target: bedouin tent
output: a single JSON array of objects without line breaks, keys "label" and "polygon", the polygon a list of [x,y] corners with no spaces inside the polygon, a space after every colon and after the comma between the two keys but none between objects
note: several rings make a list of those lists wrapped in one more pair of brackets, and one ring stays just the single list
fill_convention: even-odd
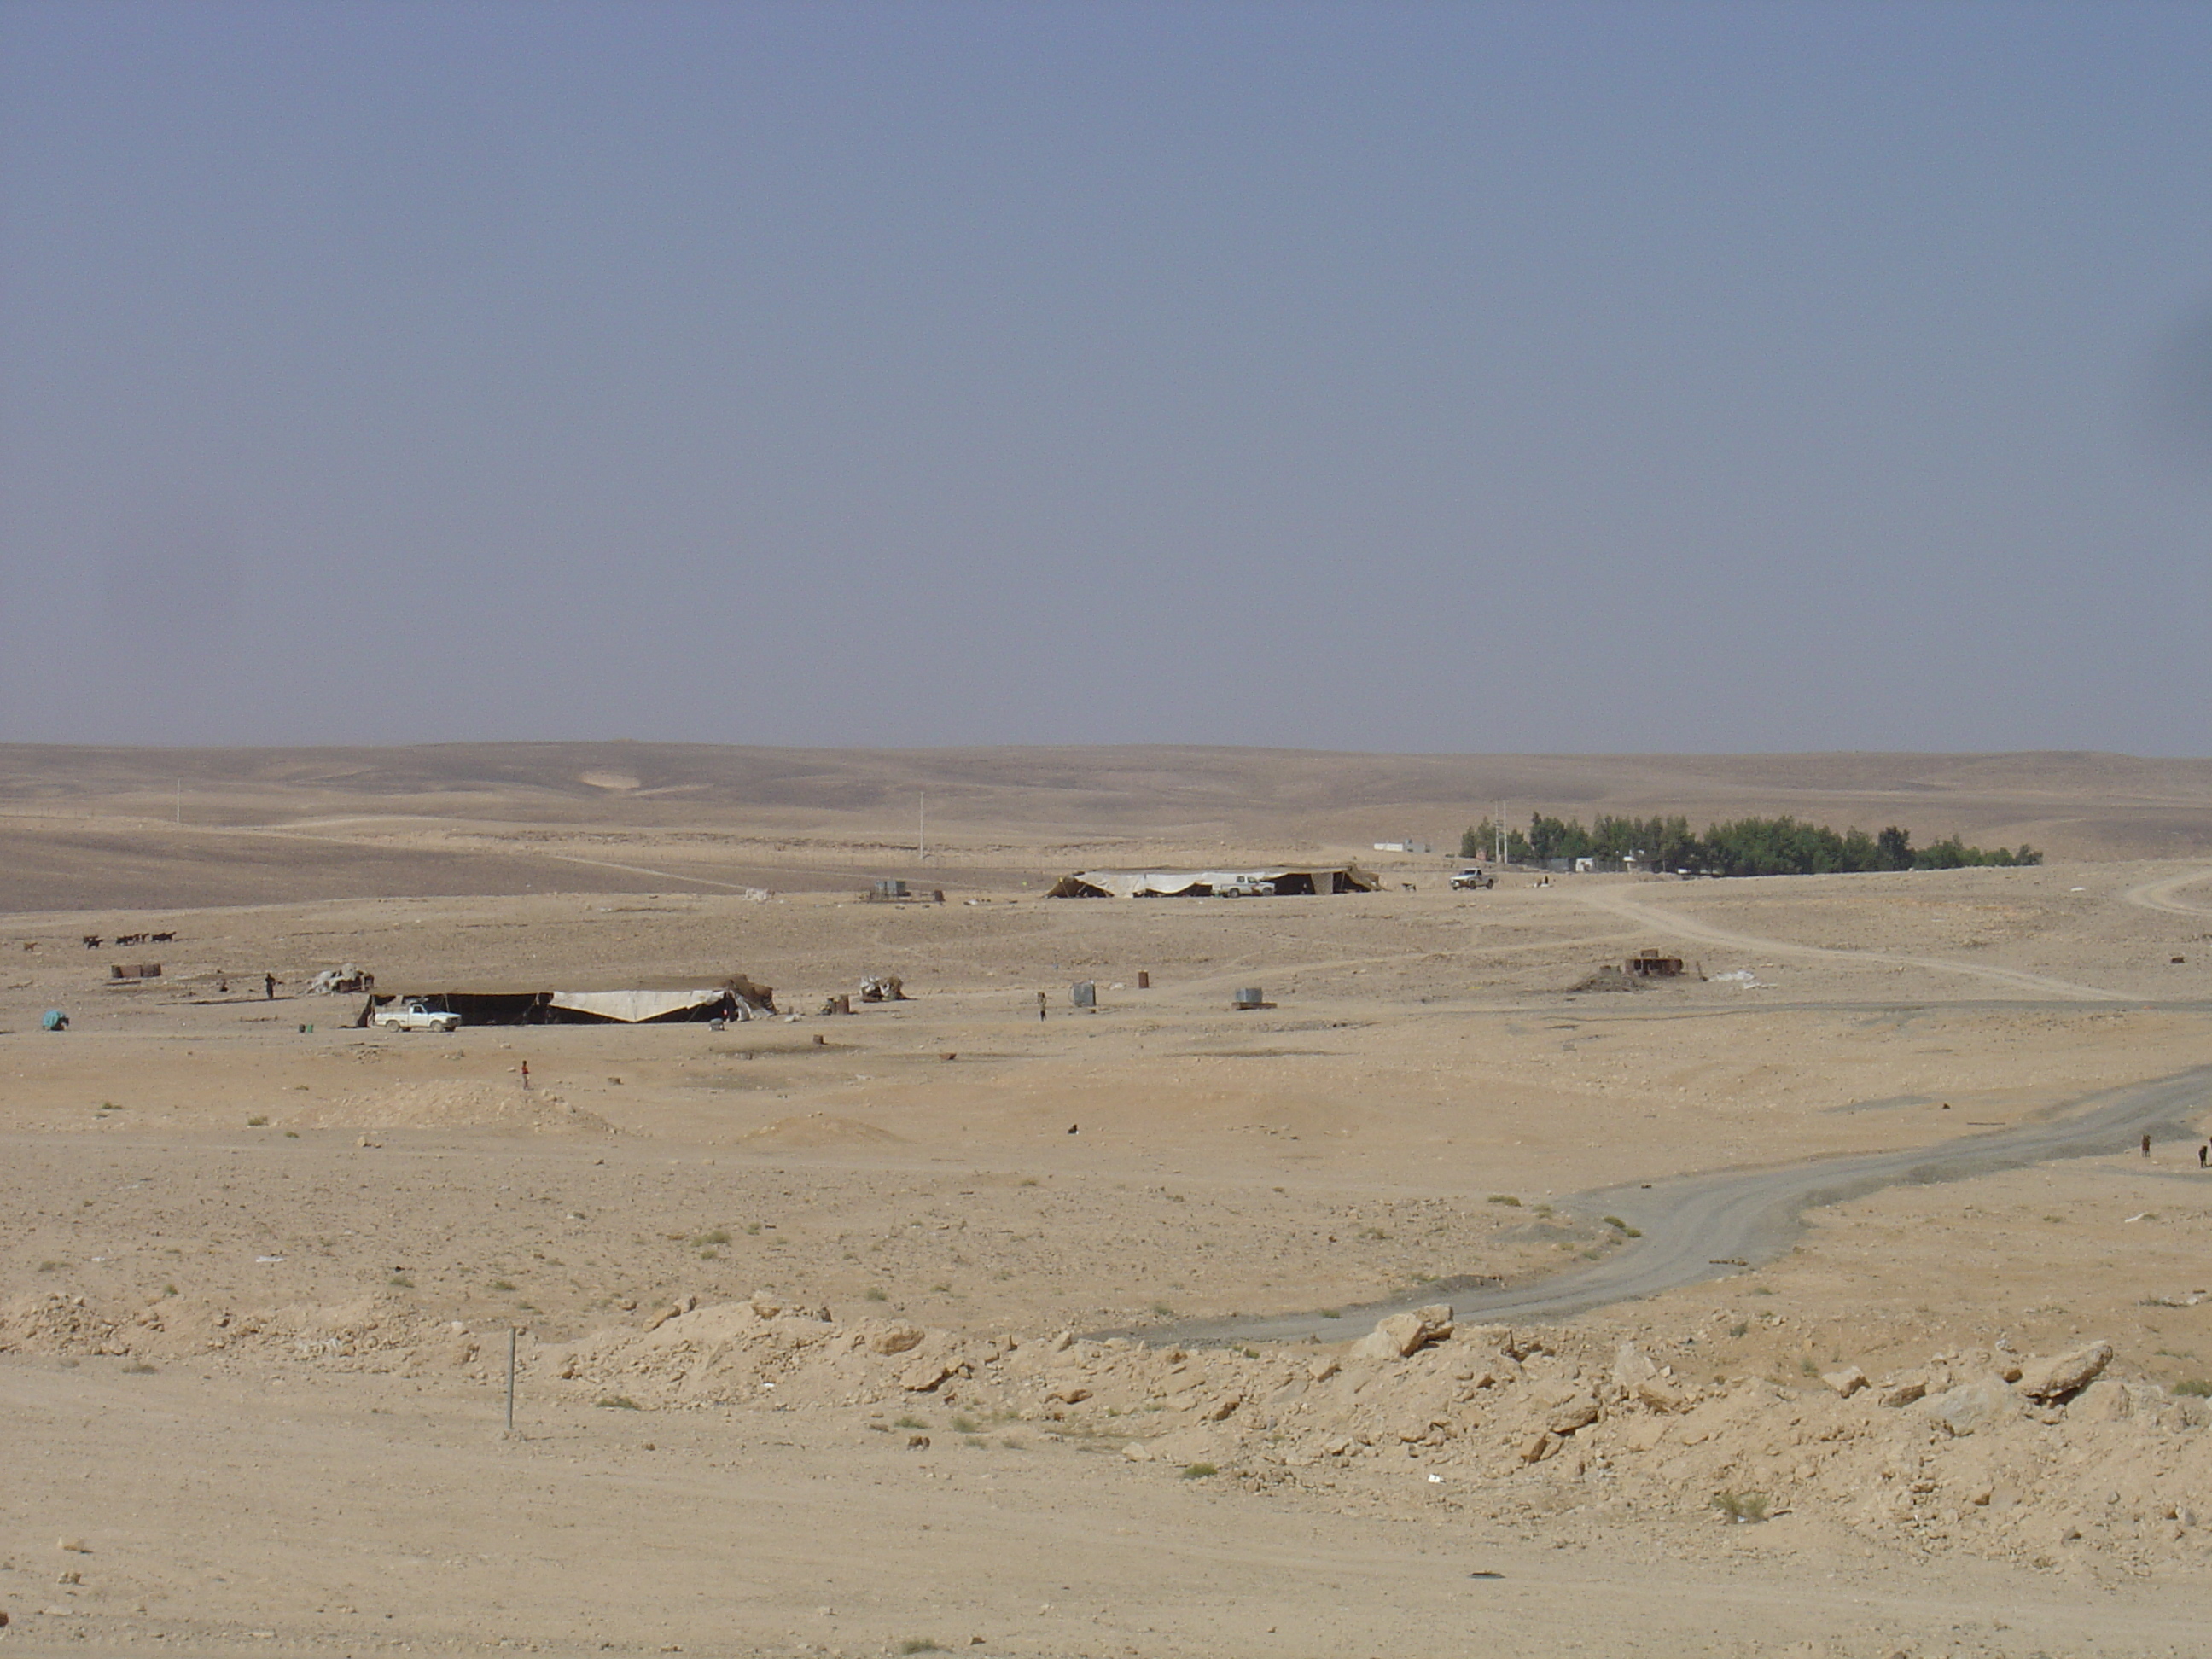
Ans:
[{"label": "bedouin tent", "polygon": [[1211,896],[1218,886],[1267,881],[1278,896],[1377,891],[1382,887],[1382,878],[1355,864],[1331,866],[1243,867],[1206,870],[1099,870],[1079,872],[1061,878],[1048,892],[1048,897],[1082,897]]}]

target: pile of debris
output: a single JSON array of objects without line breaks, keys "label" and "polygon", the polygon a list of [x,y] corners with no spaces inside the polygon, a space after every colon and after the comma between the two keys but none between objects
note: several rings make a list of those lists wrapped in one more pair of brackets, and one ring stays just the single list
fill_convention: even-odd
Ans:
[{"label": "pile of debris", "polygon": [[586,1395],[616,1393],[644,1407],[679,1407],[770,1401],[780,1407],[887,1407],[928,1397],[979,1418],[1031,1421],[1086,1440],[1114,1437],[1132,1462],[1211,1466],[1262,1485],[1390,1487],[1411,1476],[1466,1506],[1561,1515],[1578,1509],[1706,1528],[1800,1512],[1921,1551],[1960,1550],[2052,1565],[2082,1549],[2140,1563],[2212,1549],[2212,1410],[2203,1400],[2108,1376],[2113,1350],[2102,1341],[2039,1360],[2005,1352],[1937,1354],[1918,1370],[1869,1380],[1851,1368],[1798,1387],[1753,1377],[1704,1385],[1674,1375],[1637,1345],[1586,1328],[1456,1328],[1445,1305],[1392,1317],[1348,1345],[1187,1351],[1121,1339],[967,1337],[888,1319],[848,1322],[763,1295],[747,1303],[663,1308],[645,1330],[613,1330],[545,1352],[542,1362]]},{"label": "pile of debris", "polygon": [[[1692,1381],[1634,1342],[1597,1328],[1459,1326],[1443,1304],[1393,1316],[1348,1343],[1189,1350],[1121,1338],[961,1334],[888,1317],[851,1321],[768,1294],[708,1306],[690,1297],[574,1341],[523,1348],[528,1387],[647,1409],[756,1408],[861,1413],[877,1429],[917,1411],[943,1409],[959,1434],[1017,1424],[1075,1444],[1115,1447],[1132,1465],[1206,1468],[1249,1485],[1325,1494],[1331,1504],[1401,1504],[1410,1488],[1447,1507],[1537,1520],[1562,1537],[1626,1523],[1668,1528],[1676,1551],[1722,1546],[1723,1528],[1790,1515],[1923,1555],[1952,1552],[2134,1571],[2203,1565],[2212,1546],[2212,1408],[2203,1398],[2115,1376],[2112,1346],[2100,1340],[2039,1358],[2006,1350],[1934,1354],[1915,1370],[1873,1377],[1849,1365],[1819,1377]],[[248,1313],[182,1297],[108,1313],[76,1297],[49,1294],[0,1304],[0,1352],[191,1357],[204,1365],[248,1359],[358,1370],[487,1374],[487,1351],[464,1323],[434,1320],[395,1297]]]}]

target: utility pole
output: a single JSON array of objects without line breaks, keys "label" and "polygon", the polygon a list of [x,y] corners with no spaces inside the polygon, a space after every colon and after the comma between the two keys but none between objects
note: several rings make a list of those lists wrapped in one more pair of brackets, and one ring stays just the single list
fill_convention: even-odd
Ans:
[{"label": "utility pole", "polygon": [[177,824],[181,825],[181,804],[182,780],[179,776],[176,783],[175,811],[174,820]]},{"label": "utility pole", "polygon": [[927,811],[927,793],[924,790],[919,796],[917,858],[919,862],[926,862],[927,855],[926,827]]},{"label": "utility pole", "polygon": [[1496,863],[1501,866],[1505,863],[1506,834],[1505,823],[1505,803],[1502,799],[1498,804],[1496,822]]}]

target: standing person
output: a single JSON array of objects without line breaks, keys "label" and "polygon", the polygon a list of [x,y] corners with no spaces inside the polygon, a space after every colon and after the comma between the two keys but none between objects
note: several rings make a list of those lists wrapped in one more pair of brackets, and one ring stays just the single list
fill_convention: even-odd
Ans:
[{"label": "standing person", "polygon": [[520,1062],[520,1069],[521,1085],[525,1090],[530,1088],[530,1070],[528,1063],[526,1060]]},{"label": "standing person", "polygon": [[264,972],[264,988],[266,1000],[273,1000],[276,980],[273,973]]},{"label": "standing person", "polygon": [[2200,1170],[2208,1168],[2208,1158],[2212,1158],[2212,1142],[2200,1146],[2199,1153]]},{"label": "standing person", "polygon": [[2141,1138],[2141,1148],[2142,1156],[2148,1158],[2151,1154],[2151,1135],[2146,1132]]},{"label": "standing person", "polygon": [[1041,1023],[1047,1019],[1047,994],[1040,990],[1036,994],[1037,1017]]}]

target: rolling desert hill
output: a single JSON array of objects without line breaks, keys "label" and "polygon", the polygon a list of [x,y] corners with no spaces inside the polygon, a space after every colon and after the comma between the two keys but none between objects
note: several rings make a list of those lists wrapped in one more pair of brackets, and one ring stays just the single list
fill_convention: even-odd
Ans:
[{"label": "rolling desert hill", "polygon": [[[1924,842],[1953,832],[1981,845],[2033,843],[2061,858],[2183,857],[2212,845],[2212,761],[2084,753],[1717,756],[1401,756],[1179,746],[816,750],[611,742],[252,750],[0,745],[0,911],[269,902],[286,898],[631,890],[664,885],[841,887],[870,873],[914,873],[924,797],[933,870],[958,869],[963,885],[1010,885],[1085,861],[1364,849],[1375,840],[1412,834],[1449,854],[1462,826],[1501,807],[1517,823],[1536,811],[1569,815],[1682,813],[1693,821],[1784,812],[1838,827],[1903,823]],[[620,858],[594,856],[593,842],[625,847]]]}]

